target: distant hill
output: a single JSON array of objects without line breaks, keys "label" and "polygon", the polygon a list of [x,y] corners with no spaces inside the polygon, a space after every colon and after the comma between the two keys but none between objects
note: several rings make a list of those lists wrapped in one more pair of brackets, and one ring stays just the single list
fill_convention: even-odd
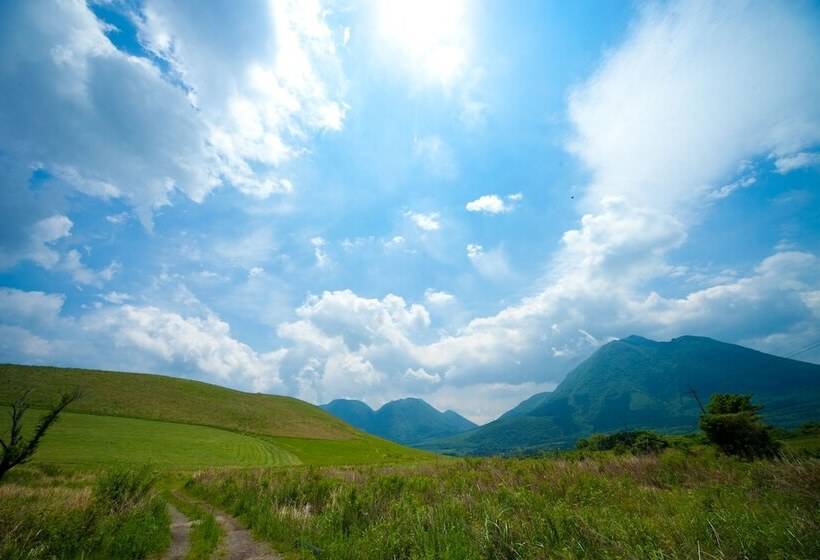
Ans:
[{"label": "distant hill", "polygon": [[[48,462],[98,464],[106,461],[127,462],[149,461],[154,464],[183,467],[229,465],[244,466],[303,463],[310,464],[342,464],[417,460],[428,455],[362,432],[316,406],[291,397],[247,393],[201,382],[157,375],[4,364],[0,368],[0,418],[5,415],[5,408],[26,391],[30,391],[29,402],[33,408],[44,408],[57,400],[60,394],[78,387],[84,396],[68,407],[66,415],[46,438],[38,458]],[[31,411],[32,419],[38,416],[37,411]],[[0,422],[0,431],[7,428]]]},{"label": "distant hill", "polygon": [[755,401],[764,405],[763,415],[771,423],[788,426],[820,418],[820,366],[783,358],[703,337],[685,336],[661,343],[636,335],[604,345],[571,372],[553,392],[535,395],[495,421],[474,430],[446,438],[425,442],[424,448],[458,454],[510,453],[545,448],[570,447],[580,437],[593,433],[645,428],[674,433],[695,431],[699,414],[698,404],[687,392],[694,389],[705,404],[711,394],[720,392],[751,393]]},{"label": "distant hill", "polygon": [[427,439],[444,437],[460,433],[477,427],[475,424],[451,410],[440,412],[422,399],[406,398],[387,403],[375,411],[366,404],[357,400],[338,399],[320,407],[354,426],[375,435],[407,445],[415,445]]}]

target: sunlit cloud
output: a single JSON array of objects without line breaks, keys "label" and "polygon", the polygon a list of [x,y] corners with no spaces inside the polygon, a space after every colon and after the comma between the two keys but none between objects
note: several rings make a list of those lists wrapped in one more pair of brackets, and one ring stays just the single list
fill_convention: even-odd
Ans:
[{"label": "sunlit cloud", "polygon": [[378,3],[376,9],[376,24],[380,39],[408,70],[425,82],[448,87],[463,74],[468,61],[469,52],[468,19],[468,2],[464,0],[454,0],[443,2],[432,0],[385,0]]}]

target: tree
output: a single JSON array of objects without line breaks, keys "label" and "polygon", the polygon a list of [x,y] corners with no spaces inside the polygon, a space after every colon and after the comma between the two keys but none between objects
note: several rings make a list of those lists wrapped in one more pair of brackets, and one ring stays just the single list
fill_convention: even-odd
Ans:
[{"label": "tree", "polygon": [[67,406],[79,398],[81,394],[79,390],[63,394],[60,399],[40,420],[31,438],[27,439],[22,435],[22,424],[24,416],[29,407],[28,398],[30,392],[26,392],[22,395],[12,404],[10,416],[11,424],[9,432],[9,439],[0,438],[0,446],[2,446],[2,456],[0,456],[0,482],[9,470],[28,461],[36,451],[42,438]]},{"label": "tree", "polygon": [[709,440],[727,454],[749,459],[759,457],[775,457],[779,451],[779,445],[772,437],[771,428],[762,421],[759,414],[762,407],[751,402],[751,395],[731,394],[714,394],[700,420],[700,426]]}]

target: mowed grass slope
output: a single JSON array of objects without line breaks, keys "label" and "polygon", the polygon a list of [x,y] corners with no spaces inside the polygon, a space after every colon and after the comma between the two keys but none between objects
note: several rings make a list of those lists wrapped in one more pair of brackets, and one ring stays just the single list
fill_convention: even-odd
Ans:
[{"label": "mowed grass slope", "polygon": [[[10,365],[0,365],[0,415],[7,417],[8,405],[26,391],[31,391],[29,399],[33,407],[26,417],[25,428],[32,431],[45,406],[56,401],[61,393],[80,387],[82,398],[71,405],[43,441],[33,463],[94,467],[98,465],[150,464],[159,468],[185,470],[209,467],[247,467],[297,465],[333,465],[407,462],[429,459],[431,454],[402,446],[361,432],[314,406],[294,398],[245,393],[199,382],[155,375]],[[0,426],[0,432],[9,429],[5,421]]]},{"label": "mowed grass slope", "polygon": [[0,404],[9,404],[26,390],[31,390],[30,403],[35,407],[45,408],[58,399],[60,394],[78,388],[83,392],[83,398],[70,405],[69,411],[111,416],[122,416],[212,426],[220,428],[263,435],[329,439],[345,439],[357,437],[360,433],[352,427],[315,406],[291,397],[247,393],[196,381],[158,375],[6,364],[0,366]]},{"label": "mowed grass slope", "polygon": [[[65,413],[46,435],[38,452],[34,458],[34,463],[74,466],[84,466],[146,463],[159,468],[188,469],[211,467],[276,466],[302,464],[301,460],[294,454],[264,439],[210,427],[149,420],[71,413]],[[24,430],[28,436],[34,429],[36,419],[45,411],[31,410]],[[9,407],[0,407],[0,414],[6,415]]]}]

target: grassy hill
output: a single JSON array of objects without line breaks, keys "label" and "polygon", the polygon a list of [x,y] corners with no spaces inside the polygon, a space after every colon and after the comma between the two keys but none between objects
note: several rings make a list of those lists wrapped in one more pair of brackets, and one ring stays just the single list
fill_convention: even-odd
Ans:
[{"label": "grassy hill", "polygon": [[425,448],[448,453],[486,454],[524,452],[537,449],[571,447],[580,436],[629,429],[653,429],[673,433],[683,433],[696,430],[700,410],[696,402],[688,393],[690,389],[696,391],[705,403],[713,393],[751,393],[756,402],[764,405],[763,415],[770,423],[787,427],[817,419],[820,414],[820,365],[782,358],[704,337],[686,336],[660,343],[636,335],[604,345],[573,370],[553,392],[536,395],[493,422],[465,433],[424,443]]},{"label": "grassy hill", "polygon": [[428,439],[450,436],[475,428],[476,424],[451,410],[440,412],[425,401],[417,398],[404,398],[387,403],[374,412],[366,403],[356,400],[338,399],[320,407],[354,426],[375,435],[406,445],[416,445]]},{"label": "grassy hill", "polygon": [[68,407],[69,411],[111,416],[120,416],[196,424],[271,436],[314,437],[324,439],[347,439],[359,435],[358,431],[315,406],[291,397],[247,393],[201,382],[159,375],[34,366],[0,365],[0,404],[9,404],[25,390],[31,390],[31,405],[37,407],[46,407],[62,393],[79,387],[84,397]]},{"label": "grassy hill", "polygon": [[[30,391],[30,403],[35,408],[28,413],[26,427],[32,429],[41,408],[45,408],[64,392],[80,387],[83,397],[72,405],[44,440],[34,462],[83,466],[125,463],[149,463],[162,467],[184,469],[212,466],[263,466],[297,464],[359,464],[401,462],[430,458],[427,454],[363,433],[316,407],[294,398],[246,393],[199,382],[157,375],[12,365],[0,365],[0,414],[24,391]],[[0,431],[8,430],[3,422]]]}]

